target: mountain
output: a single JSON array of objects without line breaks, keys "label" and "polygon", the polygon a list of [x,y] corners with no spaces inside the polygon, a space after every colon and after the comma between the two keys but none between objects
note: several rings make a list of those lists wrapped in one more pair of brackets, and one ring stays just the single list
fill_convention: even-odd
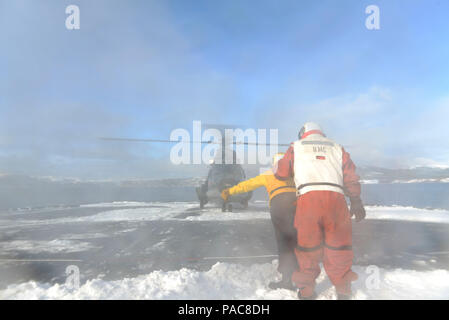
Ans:
[{"label": "mountain", "polygon": [[[205,177],[180,178],[176,179],[131,179],[118,181],[108,180],[83,180],[71,178],[43,177],[33,177],[24,175],[2,174],[0,178],[0,209],[21,208],[28,207],[67,206],[91,203],[121,201],[196,201],[195,187],[205,181]],[[391,169],[372,166],[370,167],[359,167],[358,170],[362,183],[369,184],[421,183],[442,182],[449,182],[449,169],[440,168],[420,167],[405,169]],[[251,177],[258,174],[257,170],[247,170],[247,176]],[[255,198],[264,198],[264,192],[260,191],[255,194]]]},{"label": "mountain", "polygon": [[365,167],[361,167],[357,170],[363,182],[368,183],[414,183],[437,182],[449,182],[449,168],[423,167],[417,167],[406,169],[391,169],[372,166]]},{"label": "mountain", "polygon": [[78,179],[47,177],[34,177],[23,175],[16,175],[2,174],[0,178],[0,209],[21,208],[26,207],[67,206],[91,203],[119,201],[184,201],[196,199],[194,187],[201,184],[204,178],[164,179],[155,180],[147,179],[140,179],[118,181],[98,180],[89,180],[83,181]]}]

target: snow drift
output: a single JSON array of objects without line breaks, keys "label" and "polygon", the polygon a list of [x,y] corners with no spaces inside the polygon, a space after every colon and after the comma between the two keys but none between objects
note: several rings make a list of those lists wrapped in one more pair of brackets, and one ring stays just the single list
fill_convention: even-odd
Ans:
[{"label": "snow drift", "polygon": [[[273,290],[268,288],[268,283],[279,277],[276,268],[276,260],[271,263],[257,264],[246,266],[237,264],[217,263],[208,271],[203,272],[184,268],[176,271],[155,271],[145,275],[113,281],[107,281],[97,278],[82,284],[79,289],[72,289],[64,284],[58,284],[54,285],[32,282],[10,285],[7,289],[0,291],[0,299],[296,299],[296,292],[283,289]],[[449,295],[449,270],[420,271],[396,269],[392,270],[379,269],[378,282],[372,280],[373,274],[368,267],[355,266],[354,270],[359,274],[359,278],[353,285],[354,299],[447,299]],[[317,290],[319,294],[318,299],[336,299],[335,291],[323,271],[318,280]]]}]

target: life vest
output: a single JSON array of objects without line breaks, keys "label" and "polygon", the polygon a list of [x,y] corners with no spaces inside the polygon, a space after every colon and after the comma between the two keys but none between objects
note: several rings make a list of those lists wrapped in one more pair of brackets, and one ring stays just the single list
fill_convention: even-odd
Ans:
[{"label": "life vest", "polygon": [[229,191],[230,195],[233,195],[247,192],[252,191],[260,187],[265,187],[268,193],[269,197],[270,203],[273,198],[281,193],[288,192],[295,192],[295,187],[293,179],[282,180],[278,180],[275,176],[271,170],[269,170],[255,177],[239,183],[235,186],[230,188]]},{"label": "life vest", "polygon": [[301,195],[311,191],[332,191],[344,194],[343,185],[343,170],[342,166],[343,150],[341,146],[333,141],[319,134],[312,134],[302,139],[295,141],[293,146],[294,150],[294,178],[297,195]]},{"label": "life vest", "polygon": [[281,193],[288,192],[295,192],[295,185],[293,179],[290,178],[286,180],[280,180],[275,177],[271,170],[266,172],[261,176],[264,176],[266,183],[265,182],[265,187],[268,193],[270,202],[276,196]]}]

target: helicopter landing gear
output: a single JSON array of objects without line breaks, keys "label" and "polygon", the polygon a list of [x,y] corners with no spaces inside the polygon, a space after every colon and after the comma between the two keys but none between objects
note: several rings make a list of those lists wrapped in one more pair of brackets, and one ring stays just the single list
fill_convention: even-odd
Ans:
[{"label": "helicopter landing gear", "polygon": [[202,185],[196,188],[196,192],[199,200],[200,202],[200,209],[203,209],[206,203],[207,205],[208,201],[208,200],[206,192],[207,192],[207,186],[206,184],[202,184]]}]

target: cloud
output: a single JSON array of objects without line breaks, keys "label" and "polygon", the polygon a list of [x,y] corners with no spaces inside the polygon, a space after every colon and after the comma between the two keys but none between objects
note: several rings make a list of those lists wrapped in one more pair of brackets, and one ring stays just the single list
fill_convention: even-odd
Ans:
[{"label": "cloud", "polygon": [[[358,8],[348,4],[343,8],[329,5],[325,11],[312,5],[301,6],[302,10],[293,10],[298,4],[294,0],[285,7],[268,3],[254,11],[253,4],[229,3],[204,5],[208,8],[207,14],[184,5],[153,1],[137,1],[130,5],[124,1],[77,1],[81,10],[81,30],[69,31],[65,29],[65,7],[69,1],[18,1],[3,2],[0,14],[0,40],[3,44],[0,55],[0,91],[0,171],[36,174],[86,177],[163,176],[167,174],[194,175],[203,169],[172,166],[168,161],[170,145],[100,142],[95,137],[108,136],[144,138],[168,138],[174,128],[190,128],[193,120],[214,123],[238,124],[248,128],[279,128],[281,142],[289,142],[295,139],[302,124],[310,120],[320,123],[330,137],[342,143],[359,163],[392,166],[413,165],[413,158],[424,158],[442,162],[449,160],[449,139],[447,131],[448,99],[431,100],[415,97],[405,83],[401,89],[385,83],[385,68],[398,65],[391,54],[391,65],[381,65],[379,71],[373,56],[378,50],[371,50],[380,43],[366,36],[365,30],[354,31],[351,26],[359,21]],[[404,70],[394,69],[392,78],[408,76]],[[320,19],[330,22],[318,27]]]},{"label": "cloud", "polygon": [[0,75],[0,87],[5,94],[0,97],[1,116],[0,121],[0,171],[38,175],[78,176],[87,178],[98,177],[104,178],[130,176],[161,176],[175,172],[184,175],[192,171],[185,168],[174,167],[167,163],[169,146],[101,142],[97,138],[102,136],[167,138],[171,130],[178,127],[190,128],[192,120],[200,119],[209,122],[224,118],[222,110],[236,111],[238,95],[235,84],[226,74],[209,67],[192,49],[192,40],[184,36],[167,6],[158,2],[139,2],[132,6],[120,1],[112,3],[108,1],[78,1],[81,12],[81,28],[78,32],[65,30],[65,3],[18,1],[4,4],[1,22],[0,39],[8,43],[0,53],[0,59],[6,66],[7,74]]},{"label": "cloud", "polygon": [[328,136],[341,143],[352,155],[356,162],[362,165],[374,165],[390,167],[407,167],[420,164],[420,158],[427,158],[446,163],[449,158],[448,148],[449,134],[446,128],[449,109],[448,99],[444,98],[426,102],[424,109],[420,101],[409,101],[400,93],[384,87],[372,86],[364,91],[356,93],[343,94],[306,103],[302,101],[301,96],[290,93],[268,98],[268,103],[273,105],[272,101],[278,100],[276,107],[257,114],[260,125],[279,129],[282,142],[295,140],[297,133],[304,122],[309,121],[314,121],[320,124]]}]

